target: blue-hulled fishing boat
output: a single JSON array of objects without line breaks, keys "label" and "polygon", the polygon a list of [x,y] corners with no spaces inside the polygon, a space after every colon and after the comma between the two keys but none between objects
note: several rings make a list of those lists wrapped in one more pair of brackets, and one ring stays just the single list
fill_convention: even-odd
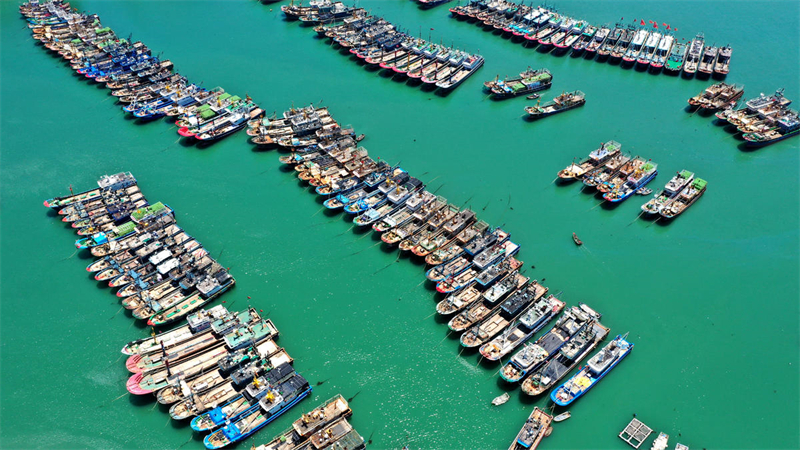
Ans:
[{"label": "blue-hulled fishing boat", "polygon": [[300,374],[296,374],[274,388],[270,387],[268,392],[251,408],[240,415],[238,419],[226,425],[219,430],[204,438],[204,445],[209,449],[217,449],[242,440],[248,437],[274,420],[310,394],[312,389],[308,382]]},{"label": "blue-hulled fishing boat", "polygon": [[623,359],[632,351],[634,344],[627,341],[627,334],[623,336],[618,336],[605,347],[589,359],[586,366],[582,367],[573,377],[551,392],[551,398],[554,403],[560,406],[568,405],[584,394],[595,385]]}]

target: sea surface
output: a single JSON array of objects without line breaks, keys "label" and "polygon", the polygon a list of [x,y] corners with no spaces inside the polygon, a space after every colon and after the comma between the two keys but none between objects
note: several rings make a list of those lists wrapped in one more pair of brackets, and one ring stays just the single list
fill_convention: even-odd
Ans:
[{"label": "sea surface", "polygon": [[[361,0],[358,4],[417,34],[486,56],[486,66],[449,96],[440,96],[369,70],[316,37],[311,29],[284,20],[278,6],[249,1],[79,1],[72,5],[100,15],[104,24],[163,53],[190,80],[252,97],[270,112],[321,101],[341,123],[353,125],[372,155],[401,165],[455,204],[473,208],[486,221],[510,231],[528,271],[569,304],[584,302],[600,312],[612,335],[628,333],[635,351],[595,388],[569,408],[573,418],[557,425],[541,449],[629,449],[617,436],[633,416],[691,448],[783,449],[798,448],[799,349],[800,139],[795,138],[755,151],[743,151],[742,141],[710,118],[685,111],[686,100],[712,83],[627,70],[606,63],[543,54],[449,17],[446,6],[424,11],[408,0]],[[0,448],[203,448],[186,423],[175,423],[152,398],[126,395],[127,372],[119,350],[126,342],[149,334],[84,268],[92,260],[72,247],[76,235],[41,205],[46,198],[91,188],[100,175],[132,170],[149,200],[166,202],[176,210],[178,221],[235,275],[238,285],[221,299],[235,310],[251,305],[269,315],[282,333],[279,341],[314,387],[313,396],[237,447],[242,449],[268,442],[301,414],[338,393],[351,400],[353,426],[377,449],[506,449],[535,405],[546,408],[549,398],[531,399],[499,381],[497,364],[486,364],[475,351],[462,351],[457,339],[434,314],[435,292],[424,282],[423,265],[383,249],[373,233],[356,233],[342,216],[327,214],[318,199],[279,166],[277,151],[256,151],[242,132],[204,149],[184,144],[168,121],[144,124],[125,116],[104,89],[84,81],[31,39],[14,1],[1,1],[0,212]],[[709,43],[734,45],[730,81],[746,85],[746,98],[784,88],[787,97],[800,101],[798,43],[800,8],[798,2],[647,1],[558,1],[559,10],[598,24],[645,19],[669,24],[687,41],[701,30]],[[659,190],[677,170],[688,169],[710,182],[706,195],[672,224],[636,219],[645,198],[635,197],[612,209],[578,187],[551,184],[559,170],[611,138],[623,143],[623,149],[658,163],[660,174],[650,186]],[[482,91],[482,81],[520,72],[528,66],[550,68],[555,81],[543,100],[575,88],[587,93],[587,106],[531,124],[521,119],[527,100],[490,101]],[[494,408],[489,401],[508,390],[510,402]],[[572,231],[586,243],[582,248],[572,244]]]}]

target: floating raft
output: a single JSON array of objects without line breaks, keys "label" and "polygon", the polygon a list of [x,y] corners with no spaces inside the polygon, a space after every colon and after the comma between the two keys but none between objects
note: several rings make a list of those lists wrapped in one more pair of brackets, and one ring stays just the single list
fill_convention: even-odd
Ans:
[{"label": "floating raft", "polygon": [[635,417],[619,435],[619,437],[633,447],[638,449],[653,431],[653,430],[637,419]]}]

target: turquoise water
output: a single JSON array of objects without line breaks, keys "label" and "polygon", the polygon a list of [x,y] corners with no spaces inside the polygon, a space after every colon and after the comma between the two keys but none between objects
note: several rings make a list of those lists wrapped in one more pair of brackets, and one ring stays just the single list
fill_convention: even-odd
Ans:
[{"label": "turquoise water", "polygon": [[[322,100],[340,122],[354,125],[372,155],[399,163],[454,203],[473,207],[485,221],[509,229],[529,272],[571,304],[585,302],[600,312],[613,334],[629,332],[636,350],[605,380],[570,408],[573,418],[556,426],[541,448],[629,448],[615,436],[633,415],[692,448],[798,448],[799,242],[798,138],[752,152],[740,151],[740,141],[710,119],[684,112],[685,101],[710,82],[651,75],[596,62],[544,55],[450,18],[443,7],[423,12],[412,2],[383,0],[358,4],[403,26],[485,56],[486,66],[446,98],[372,73],[314,36],[310,29],[283,21],[278,6],[241,1],[164,2],[78,1],[76,7],[100,14],[105,24],[162,52],[190,79],[251,96],[270,112]],[[528,400],[513,388],[511,401],[498,408],[488,403],[507,388],[494,373],[500,366],[483,363],[475,352],[464,352],[434,313],[435,295],[423,281],[423,266],[382,250],[374,235],[354,233],[344,219],[321,212],[321,204],[279,166],[276,152],[257,152],[239,134],[205,149],[182,145],[170,123],[139,124],[125,117],[103,89],[88,84],[31,41],[13,1],[1,2],[0,179],[2,200],[0,288],[0,447],[16,448],[202,448],[186,423],[176,424],[151,399],[124,396],[127,373],[118,352],[125,342],[148,334],[83,269],[91,260],[73,250],[74,234],[40,205],[45,198],[91,187],[99,175],[130,169],[151,201],[162,200],[177,210],[178,221],[236,275],[237,287],[222,298],[237,309],[249,303],[269,314],[282,333],[279,342],[296,360],[295,367],[316,386],[311,398],[238,447],[265,443],[301,414],[338,393],[352,399],[353,425],[377,448],[507,448],[534,405],[546,406],[546,399]],[[711,43],[734,45],[730,81],[746,85],[746,98],[785,86],[787,98],[800,99],[797,28],[800,9],[795,2],[562,2],[558,8],[596,23],[642,18],[673,24],[686,39],[701,29]],[[672,172],[685,168],[710,181],[707,194],[685,214],[669,225],[636,219],[642,197],[607,210],[595,196],[550,184],[557,171],[609,138],[661,165],[654,189],[664,185]],[[488,101],[480,89],[483,80],[520,72],[527,66],[550,68],[555,84],[543,97],[578,88],[587,94],[587,106],[531,124],[520,119],[526,100]],[[574,230],[586,244],[579,249],[571,241]]]}]

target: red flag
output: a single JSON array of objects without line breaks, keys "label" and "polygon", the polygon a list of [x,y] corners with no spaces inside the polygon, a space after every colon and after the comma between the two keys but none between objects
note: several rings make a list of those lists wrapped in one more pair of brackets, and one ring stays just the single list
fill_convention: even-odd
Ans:
[{"label": "red flag", "polygon": [[654,23],[653,25],[656,30],[658,27],[657,23]]},{"label": "red flag", "polygon": [[620,21],[624,20],[624,17],[621,17]]},{"label": "red flag", "polygon": [[666,27],[669,31],[670,28],[670,25],[668,24],[667,23]]},{"label": "red flag", "polygon": [[673,28],[674,31],[678,31],[678,29],[677,28]]},{"label": "red flag", "polygon": [[667,27],[668,25],[666,23],[662,23],[662,26]]},{"label": "red flag", "polygon": [[435,28],[430,28],[431,31],[435,30],[433,29]]},{"label": "red flag", "polygon": [[645,24],[645,22],[642,18],[641,20],[641,26],[644,26]]}]

